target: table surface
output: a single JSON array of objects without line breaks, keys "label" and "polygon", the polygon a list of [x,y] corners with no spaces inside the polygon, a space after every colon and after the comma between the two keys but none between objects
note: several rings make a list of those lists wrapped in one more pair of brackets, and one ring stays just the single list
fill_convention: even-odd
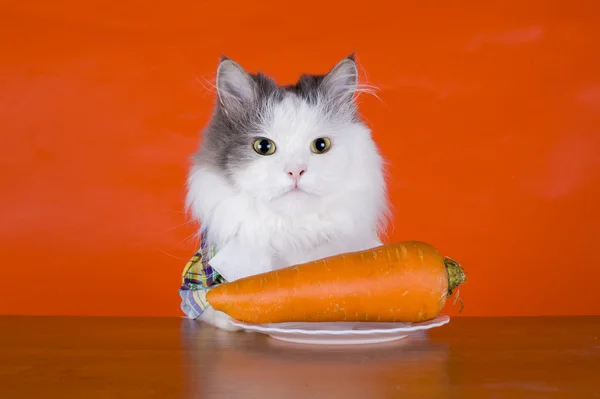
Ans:
[{"label": "table surface", "polygon": [[326,398],[494,398],[581,398],[600,397],[600,317],[540,318],[455,318],[446,326],[393,343],[363,346],[327,347],[285,343],[254,333],[220,331],[198,322],[175,318],[119,318],[0,317],[0,398],[130,398],[147,397],[170,398],[309,398],[319,396]]}]

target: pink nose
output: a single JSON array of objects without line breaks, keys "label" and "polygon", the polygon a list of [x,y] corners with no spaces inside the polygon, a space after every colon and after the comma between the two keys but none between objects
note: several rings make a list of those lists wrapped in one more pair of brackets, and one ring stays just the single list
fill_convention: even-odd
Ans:
[{"label": "pink nose", "polygon": [[306,171],[306,168],[304,167],[300,167],[292,169],[291,168],[288,172],[288,175],[292,178],[295,183],[297,183],[301,176],[303,176]]}]

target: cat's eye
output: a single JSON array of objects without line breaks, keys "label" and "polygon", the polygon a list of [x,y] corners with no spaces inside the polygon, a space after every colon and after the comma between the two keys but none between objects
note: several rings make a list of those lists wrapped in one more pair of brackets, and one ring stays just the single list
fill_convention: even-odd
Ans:
[{"label": "cat's eye", "polygon": [[253,143],[253,147],[254,151],[260,155],[271,155],[275,152],[276,148],[275,143],[271,140],[264,138],[257,138]]},{"label": "cat's eye", "polygon": [[331,140],[328,138],[322,137],[324,138],[318,138],[314,140],[311,144],[311,151],[316,154],[323,154],[330,150],[331,144]]}]

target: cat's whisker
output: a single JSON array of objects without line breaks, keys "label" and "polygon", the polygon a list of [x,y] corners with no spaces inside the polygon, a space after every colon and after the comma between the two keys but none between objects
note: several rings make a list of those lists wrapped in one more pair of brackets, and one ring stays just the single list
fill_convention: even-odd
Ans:
[{"label": "cat's whisker", "polygon": [[167,229],[167,231],[171,231],[176,229],[187,225],[190,224],[197,223],[193,220],[190,220],[175,226],[173,226]]},{"label": "cat's whisker", "polygon": [[175,245],[175,247],[177,247],[193,237],[197,237],[196,238],[199,236],[199,232],[195,231],[197,232],[192,233],[187,236],[182,240]]},{"label": "cat's whisker", "polygon": [[160,248],[157,248],[159,251],[168,256],[175,259],[180,260],[187,260],[187,258],[182,258],[171,254],[165,251]]}]

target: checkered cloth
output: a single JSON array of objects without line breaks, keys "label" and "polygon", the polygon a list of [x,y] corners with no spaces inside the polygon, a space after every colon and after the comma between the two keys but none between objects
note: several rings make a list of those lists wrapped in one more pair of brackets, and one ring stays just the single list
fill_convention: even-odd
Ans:
[{"label": "checkered cloth", "polygon": [[182,279],[182,285],[178,291],[182,299],[181,308],[184,313],[191,319],[195,319],[199,317],[209,305],[206,299],[206,294],[211,287],[225,282],[224,278],[208,264],[209,260],[215,255],[215,247],[208,244],[206,228],[201,233],[200,248],[188,262],[183,270]]}]

